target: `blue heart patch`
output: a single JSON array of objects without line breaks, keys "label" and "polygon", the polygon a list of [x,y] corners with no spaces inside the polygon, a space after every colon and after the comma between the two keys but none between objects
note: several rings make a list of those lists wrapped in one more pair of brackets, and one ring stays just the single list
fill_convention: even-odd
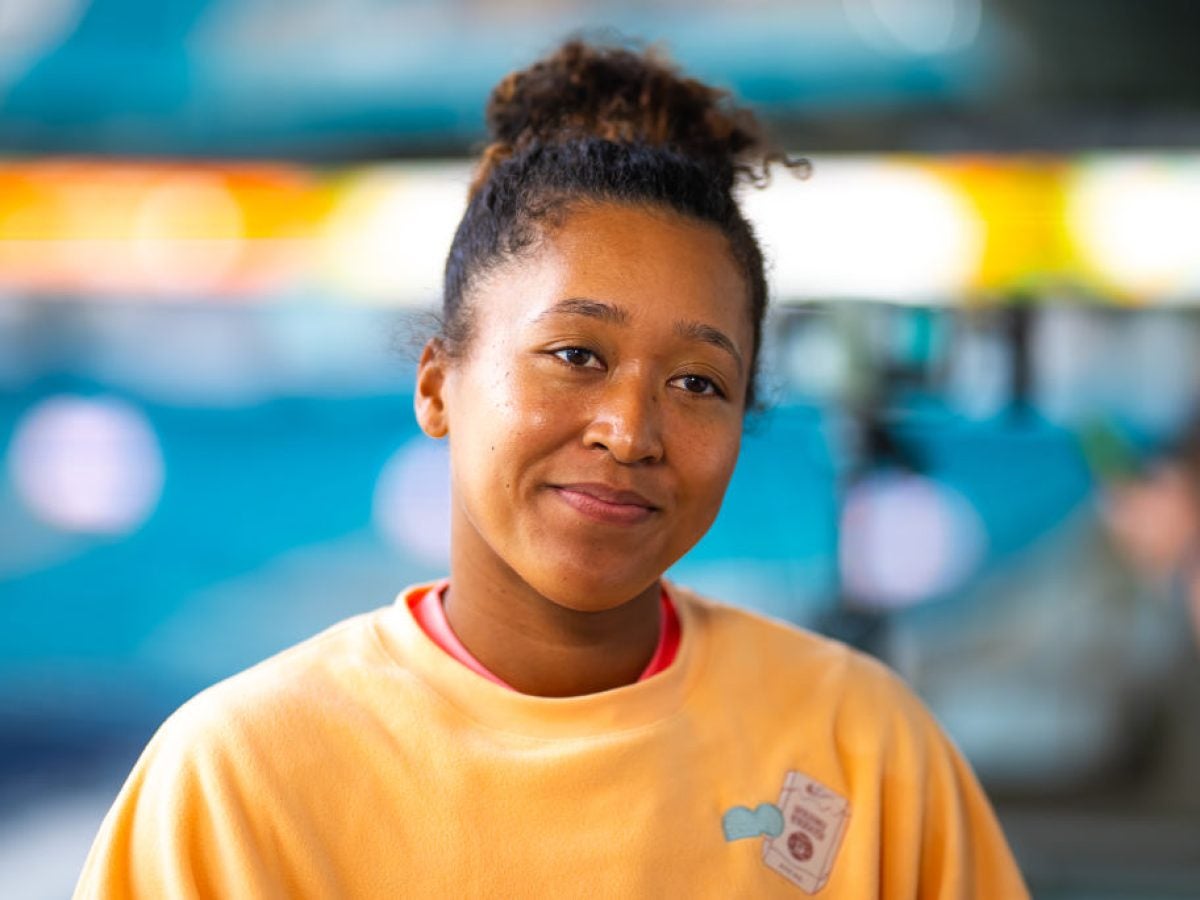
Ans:
[{"label": "blue heart patch", "polygon": [[726,841],[732,841],[764,835],[776,837],[782,833],[784,825],[783,814],[776,804],[762,803],[753,811],[744,806],[734,806],[724,813],[722,820],[722,827]]}]

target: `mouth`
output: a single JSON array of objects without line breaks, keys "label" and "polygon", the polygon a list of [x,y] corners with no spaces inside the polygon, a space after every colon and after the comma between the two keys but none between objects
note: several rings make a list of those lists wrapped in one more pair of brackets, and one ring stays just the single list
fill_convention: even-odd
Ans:
[{"label": "mouth", "polygon": [[568,505],[586,517],[609,524],[630,525],[642,523],[659,511],[659,507],[643,496],[633,491],[619,490],[599,483],[575,483],[551,486],[555,494]]}]

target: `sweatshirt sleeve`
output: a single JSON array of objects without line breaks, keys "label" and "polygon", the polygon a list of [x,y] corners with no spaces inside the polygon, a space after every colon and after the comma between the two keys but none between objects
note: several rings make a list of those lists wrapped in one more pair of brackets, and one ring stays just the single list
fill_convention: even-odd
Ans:
[{"label": "sweatshirt sleeve", "polygon": [[86,860],[74,896],[78,900],[98,898],[149,898],[175,900],[221,896],[287,896],[286,885],[276,884],[255,847],[263,847],[261,828],[255,824],[240,785],[243,780],[228,746],[230,736],[199,725],[185,707],[165,723],[142,754],[104,820]]},{"label": "sweatshirt sleeve", "polygon": [[881,895],[926,900],[967,900],[1019,900],[1030,897],[996,816],[972,769],[920,700],[890,672],[886,677],[892,684],[892,715],[881,761]]}]

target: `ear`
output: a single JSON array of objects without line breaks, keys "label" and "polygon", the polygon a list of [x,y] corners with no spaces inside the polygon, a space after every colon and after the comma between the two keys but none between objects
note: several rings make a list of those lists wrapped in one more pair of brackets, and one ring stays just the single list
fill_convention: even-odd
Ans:
[{"label": "ear", "polygon": [[445,437],[449,431],[445,392],[449,361],[444,348],[438,339],[433,339],[426,343],[419,362],[414,397],[414,409],[417,421],[424,433],[435,439]]}]

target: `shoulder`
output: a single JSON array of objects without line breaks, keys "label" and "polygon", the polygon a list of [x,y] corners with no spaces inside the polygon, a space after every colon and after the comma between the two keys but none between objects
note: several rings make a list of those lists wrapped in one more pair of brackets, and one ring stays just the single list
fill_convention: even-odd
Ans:
[{"label": "shoulder", "polygon": [[764,727],[826,734],[843,747],[876,747],[882,752],[898,743],[914,746],[942,745],[947,740],[928,709],[901,677],[880,661],[841,642],[760,614],[706,598],[672,584],[669,588],[693,626],[705,633],[704,667],[711,690],[721,698],[715,702],[734,704],[749,718],[760,717]]},{"label": "shoulder", "polygon": [[801,680],[809,685],[819,684],[827,688],[837,687],[839,694],[849,692],[868,700],[873,697],[883,701],[893,700],[897,694],[910,695],[910,690],[896,674],[880,661],[839,641],[753,611],[708,598],[672,583],[670,590],[687,617],[705,632],[713,665],[735,664],[757,676],[773,673],[776,677]]},{"label": "shoulder", "polygon": [[244,747],[249,738],[280,738],[297,733],[328,715],[331,709],[345,708],[346,697],[357,692],[356,685],[370,680],[372,670],[389,663],[376,635],[377,619],[385,610],[381,609],[345,620],[199,692],[176,709],[161,726],[152,743],[169,755],[185,754],[192,757]]},{"label": "shoulder", "polygon": [[[191,896],[196,890],[195,878],[212,879],[201,893],[232,897],[243,892],[251,873],[270,879],[267,869],[241,866],[238,851],[249,834],[272,834],[298,806],[296,785],[318,784],[328,763],[330,736],[346,734],[348,718],[362,713],[354,698],[356,681],[376,682],[383,651],[376,634],[378,611],[347,620],[195,695],[165,720],[142,753],[105,818],[84,869],[77,896]],[[272,892],[246,888],[252,894]]]},{"label": "shoulder", "polygon": [[279,812],[278,798],[289,796],[295,785],[317,781],[330,763],[333,748],[355,745],[346,739],[365,720],[379,720],[381,674],[389,662],[374,630],[382,610],[348,619],[204,690],[182,704],[160,726],[136,762],[110,814],[115,829],[126,828],[132,833],[171,832],[182,842],[197,828],[207,833],[247,815],[266,821]]}]

